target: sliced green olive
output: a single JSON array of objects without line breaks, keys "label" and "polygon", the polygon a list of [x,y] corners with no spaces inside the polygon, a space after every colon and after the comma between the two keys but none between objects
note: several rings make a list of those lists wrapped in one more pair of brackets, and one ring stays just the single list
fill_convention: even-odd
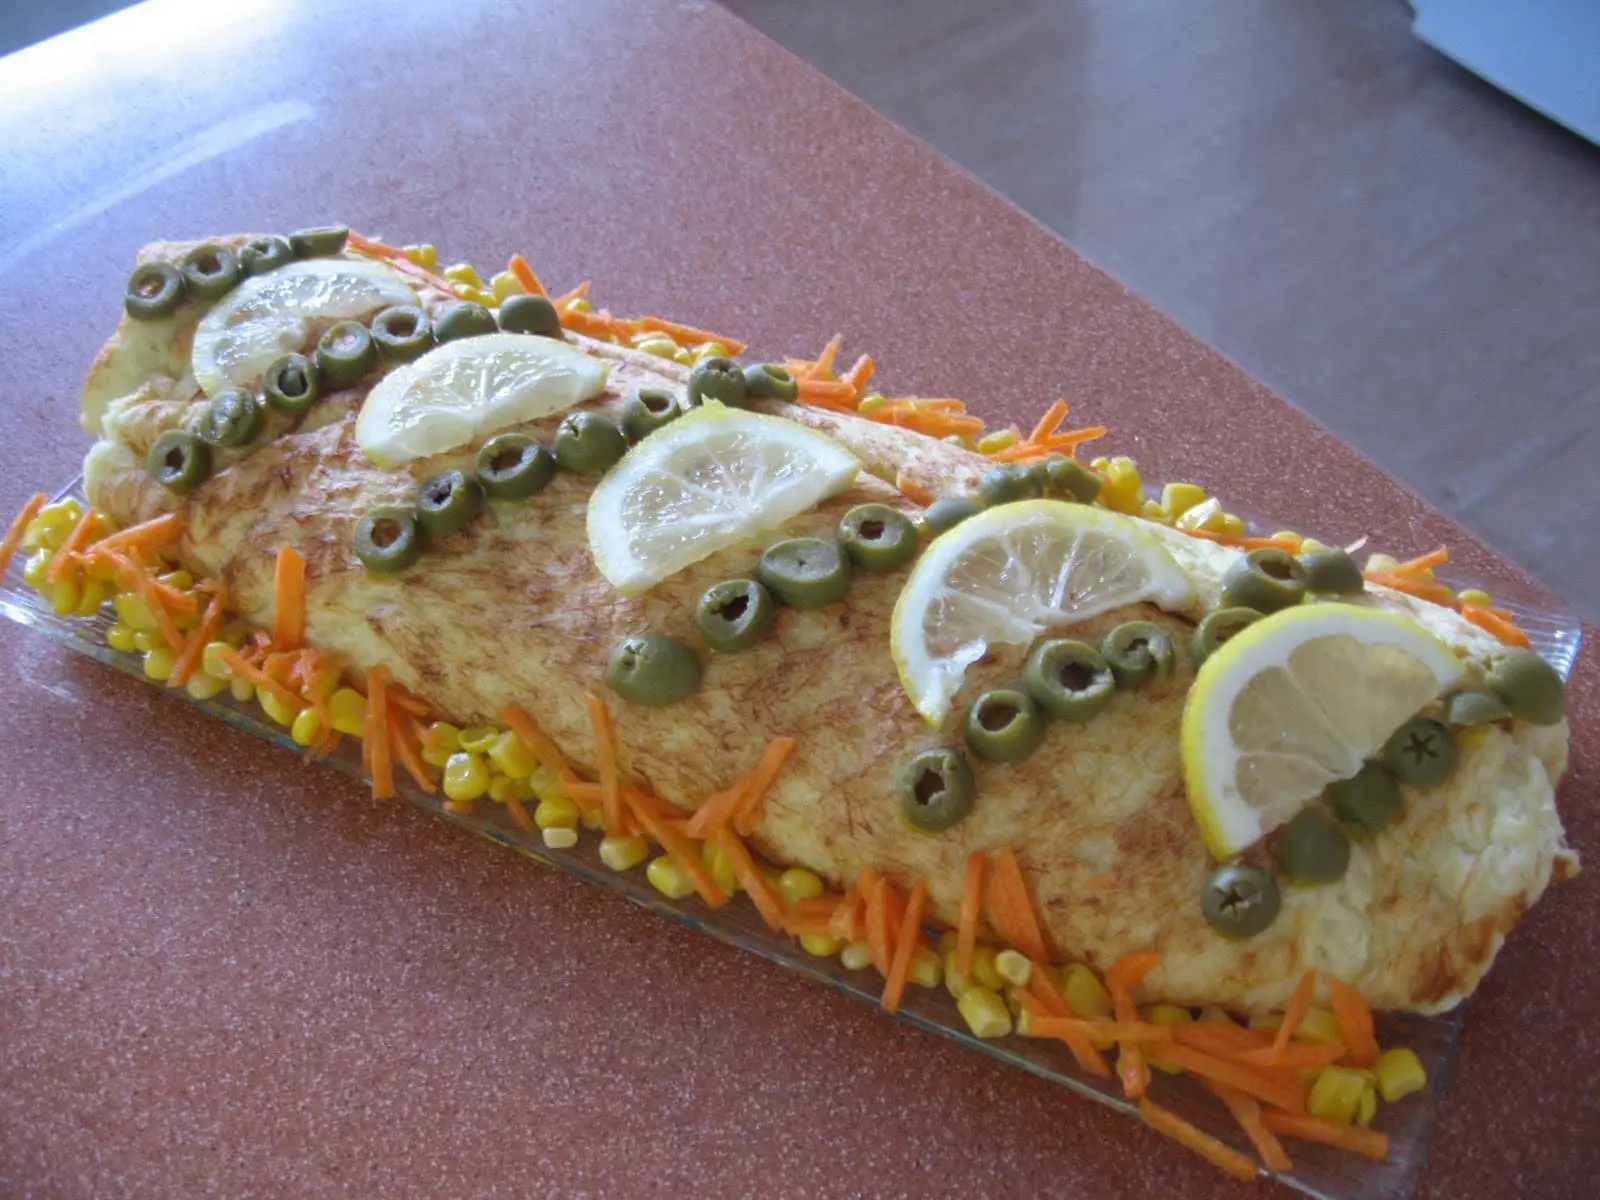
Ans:
[{"label": "sliced green olive", "polygon": [[920,539],[914,524],[900,511],[879,502],[855,506],[840,520],[839,541],[855,564],[869,571],[884,572],[896,569],[915,557],[920,547]]},{"label": "sliced green olive", "polygon": [[1338,548],[1325,548],[1302,552],[1297,559],[1304,569],[1306,590],[1317,595],[1350,595],[1362,593],[1365,589],[1365,580],[1360,569],[1348,552]]},{"label": "sliced green olive", "polygon": [[360,381],[377,362],[377,348],[372,336],[365,327],[354,321],[342,321],[327,330],[319,341],[316,353],[316,359],[320,377],[334,384],[350,384]]},{"label": "sliced green olive", "polygon": [[459,300],[443,304],[434,320],[434,335],[437,342],[441,344],[460,339],[484,335],[497,332],[498,328],[493,314],[484,306],[473,301]]},{"label": "sliced green olive", "polygon": [[448,536],[466,527],[481,511],[485,492],[478,481],[459,468],[451,468],[435,474],[420,485],[417,497],[417,518],[425,534],[431,538]]},{"label": "sliced green olive", "polygon": [[1365,833],[1374,833],[1400,817],[1403,811],[1403,797],[1393,774],[1381,763],[1369,762],[1352,778],[1333,783],[1326,790],[1326,798],[1340,819]]},{"label": "sliced green olive", "polygon": [[1321,806],[1312,806],[1302,811],[1285,826],[1280,836],[1278,851],[1278,868],[1289,878],[1298,882],[1323,884],[1339,881],[1347,871],[1351,852],[1350,840],[1336,821]]},{"label": "sliced green olive", "polygon": [[567,415],[558,426],[553,445],[556,461],[562,468],[575,471],[604,471],[617,462],[627,451],[627,442],[618,426],[601,414],[588,410],[581,410]]},{"label": "sliced green olive", "polygon": [[1051,454],[1034,468],[1036,477],[1041,477],[1045,495],[1053,498],[1090,503],[1098,497],[1102,484],[1101,478],[1084,465],[1065,455]]},{"label": "sliced green olive", "polygon": [[241,276],[239,259],[232,249],[216,243],[202,243],[189,251],[181,262],[187,293],[202,300],[215,300],[235,287]]},{"label": "sliced green olive", "polygon": [[770,592],[761,582],[748,579],[732,579],[717,583],[703,593],[696,607],[696,623],[712,649],[725,653],[738,653],[753,647],[765,636],[775,620],[776,604]]},{"label": "sliced green olive", "polygon": [[1052,717],[1074,723],[1087,722],[1105,708],[1115,692],[1115,678],[1108,663],[1098,650],[1084,642],[1072,639],[1051,639],[1038,644],[1030,654],[1023,672],[1024,685],[1031,696]]},{"label": "sliced green olive", "polygon": [[755,397],[792,401],[798,397],[798,383],[790,371],[778,364],[759,363],[746,366],[742,371],[746,394]]},{"label": "sliced green olive", "polygon": [[692,649],[682,641],[665,635],[645,634],[625,638],[613,651],[607,667],[607,682],[624,700],[632,704],[649,707],[661,707],[681,701],[698,690],[701,678],[701,666]]},{"label": "sliced green olive", "polygon": [[718,356],[704,359],[697,363],[692,370],[688,381],[687,402],[689,407],[696,407],[708,400],[716,400],[731,407],[743,405],[746,398],[746,384],[742,369],[730,359]]},{"label": "sliced green olive", "polygon": [[1021,500],[1036,498],[1042,494],[1040,481],[1030,468],[1022,464],[1007,463],[988,468],[980,478],[978,485],[978,495],[986,506],[994,506]]},{"label": "sliced green olive", "polygon": [[314,362],[302,354],[288,354],[276,360],[265,369],[262,381],[262,396],[269,405],[284,412],[297,415],[305,413],[312,406],[320,392],[320,375]]},{"label": "sliced green olive", "polygon": [[1385,761],[1401,781],[1416,787],[1429,787],[1440,783],[1450,775],[1457,761],[1457,751],[1449,728],[1434,719],[1419,716],[1405,723],[1386,741],[1384,749]]},{"label": "sliced green olive", "polygon": [[683,413],[677,398],[672,392],[662,389],[648,388],[640,390],[628,398],[624,404],[620,419],[623,434],[631,442],[640,441],[654,431],[670,423]]},{"label": "sliced green olive", "polygon": [[1261,619],[1261,613],[1249,607],[1229,607],[1216,610],[1206,616],[1195,629],[1190,642],[1191,656],[1197,668],[1225,642],[1248,626]]},{"label": "sliced green olive", "polygon": [[146,262],[136,267],[129,278],[125,293],[124,306],[128,315],[137,320],[156,320],[168,316],[176,310],[185,298],[185,282],[183,272],[168,262]]},{"label": "sliced green olive", "polygon": [[901,815],[907,824],[918,832],[937,833],[953,827],[972,813],[976,785],[969,763],[961,751],[950,748],[936,748],[919,753],[902,773]]},{"label": "sliced green olive", "polygon": [[205,442],[191,432],[175,429],[163,433],[154,443],[148,457],[149,469],[158,482],[174,492],[187,492],[202,483],[210,470],[210,451]]},{"label": "sliced green olive", "polygon": [[1512,714],[1509,708],[1499,697],[1488,691],[1469,690],[1456,693],[1447,703],[1447,722],[1453,726],[1472,726],[1492,723],[1510,718]]},{"label": "sliced green olive", "polygon": [[432,324],[422,308],[408,305],[387,308],[377,314],[371,323],[371,334],[378,351],[384,358],[399,362],[412,361],[433,347],[435,343]]},{"label": "sliced green olive", "polygon": [[1110,667],[1118,686],[1126,690],[1137,690],[1156,680],[1169,677],[1174,669],[1175,654],[1171,639],[1161,627],[1149,621],[1134,621],[1117,625],[1102,641],[1101,654]]},{"label": "sliced green olive", "polygon": [[980,501],[970,495],[949,495],[937,499],[923,512],[923,520],[935,534],[946,532],[963,521],[982,512],[984,507]]},{"label": "sliced green olive", "polygon": [[757,578],[783,603],[798,609],[816,609],[842,599],[848,590],[850,575],[849,561],[834,540],[810,537],[786,539],[768,548],[758,563]]},{"label": "sliced green olive", "polygon": [[1499,654],[1491,661],[1488,677],[1489,686],[1515,716],[1535,724],[1547,725],[1559,723],[1565,715],[1565,688],[1561,677],[1549,663],[1533,651],[1513,647]]},{"label": "sliced green olive", "polygon": [[556,473],[556,461],[551,451],[535,439],[524,434],[504,433],[489,439],[479,450],[475,465],[476,475],[487,496],[497,500],[519,500],[528,498],[548,486]]},{"label": "sliced green olive", "polygon": [[967,748],[978,756],[995,762],[1014,763],[1027,759],[1038,747],[1047,732],[1045,718],[1034,699],[1022,688],[1001,688],[985,692],[975,699],[967,714],[964,731]]},{"label": "sliced green olive", "polygon": [[242,388],[227,388],[211,400],[197,427],[200,438],[210,446],[231,448],[246,445],[253,441],[259,433],[261,418],[260,404],[252,393]]},{"label": "sliced green olive", "polygon": [[1202,891],[1201,904],[1203,917],[1218,933],[1235,938],[1249,938],[1259,935],[1273,924],[1281,908],[1281,892],[1272,871],[1254,863],[1230,863],[1215,868],[1207,875]]},{"label": "sliced green olive", "polygon": [[1280,548],[1264,547],[1251,551],[1229,568],[1222,579],[1221,602],[1226,607],[1245,607],[1266,614],[1297,605],[1303,600],[1307,585],[1307,570],[1297,559]]},{"label": "sliced green olive", "polygon": [[414,564],[421,555],[422,539],[414,513],[410,510],[398,507],[384,507],[367,512],[357,523],[353,540],[356,554],[369,572],[380,574],[397,572]]},{"label": "sliced green olive", "polygon": [[290,246],[297,258],[326,257],[336,255],[344,250],[349,234],[348,228],[344,226],[327,226],[304,229],[292,233],[289,238]]},{"label": "sliced green olive", "polygon": [[247,241],[239,250],[239,261],[243,273],[248,276],[264,274],[292,261],[295,255],[287,239],[276,235],[267,235]]},{"label": "sliced green olive", "polygon": [[547,297],[530,294],[521,294],[508,297],[501,303],[498,313],[499,328],[505,332],[561,338],[562,334],[559,316],[553,303]]}]

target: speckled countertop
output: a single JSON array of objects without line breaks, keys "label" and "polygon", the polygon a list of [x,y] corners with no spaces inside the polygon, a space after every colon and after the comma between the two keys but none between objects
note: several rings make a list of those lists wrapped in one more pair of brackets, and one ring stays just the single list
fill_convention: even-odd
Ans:
[{"label": "speckled countertop", "polygon": [[[23,630],[2,628],[0,645],[0,1194],[8,1196],[477,1196],[534,1194],[1235,1196],[1244,1190],[1125,1118],[926,1035],[400,806],[376,805],[345,778],[293,759]],[[992,419],[1020,418],[1061,393],[1158,477],[1189,476],[1289,524],[1411,552],[1448,540],[1462,565],[1497,579],[1515,570],[995,196],[711,4],[597,0],[536,5],[158,1],[0,63],[0,329],[11,354],[0,394],[0,511],[74,474],[86,444],[75,423],[77,382],[112,321],[132,252],[149,238],[341,221],[397,241],[437,240],[447,256],[495,262],[520,248],[553,285],[593,277],[602,300],[622,311],[664,311],[747,336],[758,354],[813,349],[840,328],[875,355],[890,387],[960,395]],[[1599,641],[1593,629],[1572,690],[1574,758],[1562,810],[1591,871],[1535,908],[1475,1000],[1418,1195],[1575,1197],[1600,1193],[1600,984]]]}]

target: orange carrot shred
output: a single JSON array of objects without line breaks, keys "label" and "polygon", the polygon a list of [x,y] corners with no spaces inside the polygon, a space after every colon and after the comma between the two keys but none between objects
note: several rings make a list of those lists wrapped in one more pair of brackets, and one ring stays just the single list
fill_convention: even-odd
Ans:
[{"label": "orange carrot shred", "polygon": [[1056,430],[1068,411],[1068,405],[1063,399],[1057,399],[1050,406],[1037,423],[1027,440],[1032,443],[1039,443]]},{"label": "orange carrot shred", "polygon": [[22,542],[27,527],[38,514],[48,500],[44,493],[35,493],[25,502],[12,521],[0,543],[0,575],[3,575],[16,551]]},{"label": "orange carrot shred", "polygon": [[457,290],[453,283],[412,262],[405,255],[404,249],[366,237],[351,230],[347,238],[348,244],[360,253],[389,260],[394,268],[430,284],[447,295],[456,296]]},{"label": "orange carrot shred", "polygon": [[957,930],[956,969],[960,975],[970,975],[982,905],[983,887],[987,866],[987,855],[981,851],[974,851],[969,856],[966,864]]},{"label": "orange carrot shred", "polygon": [[855,390],[848,382],[840,380],[828,380],[807,378],[798,381],[798,396],[802,401],[811,402],[822,400],[831,400],[836,401],[852,412]]},{"label": "orange carrot shred", "polygon": [[996,856],[989,891],[990,912],[1003,938],[1031,959],[1042,962],[1049,962],[1050,955],[1031,902],[1013,848],[1008,846],[1001,849]]},{"label": "orange carrot shred", "polygon": [[602,339],[611,336],[614,331],[614,323],[611,314],[607,310],[587,311],[569,308],[561,313],[561,323],[564,327],[589,336]]},{"label": "orange carrot shred", "polygon": [[382,667],[372,667],[367,674],[367,731],[372,741],[371,760],[372,792],[375,799],[386,799],[395,796],[386,694],[387,684],[386,675]]},{"label": "orange carrot shred", "polygon": [[200,664],[205,645],[212,640],[222,621],[227,599],[226,587],[220,585],[212,596],[200,621],[189,634],[184,647],[180,653],[168,681],[168,687],[180,687],[186,684]]},{"label": "orange carrot shred", "polygon": [[240,651],[230,648],[216,652],[219,658],[236,673],[258,688],[270,691],[287,706],[298,707],[300,703],[299,698],[280,683],[267,675],[256,665],[248,661]]},{"label": "orange carrot shred", "polygon": [[182,536],[183,518],[179,513],[167,513],[109,535],[96,543],[96,550],[111,552],[135,548],[150,548],[168,544]]},{"label": "orange carrot shred", "polygon": [[92,535],[93,529],[103,522],[100,516],[93,508],[86,508],[51,559],[47,572],[47,579],[57,581],[64,577],[77,556],[79,550]]},{"label": "orange carrot shred", "polygon": [[506,792],[506,806],[511,819],[518,827],[529,833],[535,832],[537,828],[521,799],[514,791]]},{"label": "orange carrot shred", "polygon": [[553,302],[558,309],[565,310],[578,300],[586,296],[591,288],[591,281],[586,280],[576,286],[560,296],[555,298]]},{"label": "orange carrot shred", "polygon": [[1161,1058],[1185,1068],[1204,1078],[1225,1083],[1279,1108],[1293,1112],[1305,1112],[1305,1102],[1301,1087],[1293,1075],[1287,1072],[1271,1072],[1227,1060],[1186,1045],[1175,1029],[1173,1042],[1162,1046]]},{"label": "orange carrot shred", "polygon": [[1418,573],[1448,562],[1448,547],[1441,546],[1433,551],[1399,563],[1391,569],[1395,574],[1406,575]]},{"label": "orange carrot shred", "polygon": [[903,472],[898,472],[895,479],[895,487],[904,495],[915,503],[927,507],[933,503],[934,497],[930,492]]},{"label": "orange carrot shred", "polygon": [[1030,1030],[1038,1036],[1060,1037],[1069,1032],[1079,1034],[1085,1037],[1124,1042],[1169,1042],[1173,1040],[1170,1027],[1134,1020],[1092,1020],[1068,1016],[1052,1016],[1040,1018],[1031,1023]]},{"label": "orange carrot shred", "polygon": [[[1031,971],[1027,993],[1023,993],[1022,1004],[1030,1013],[1030,1018],[1042,1016],[1072,1017],[1072,1011],[1041,963],[1035,962]],[[1087,1072],[1102,1077],[1110,1077],[1111,1070],[1104,1057],[1091,1041],[1072,1028],[1062,1030],[1060,1038],[1068,1047],[1081,1068]]]},{"label": "orange carrot shred", "polygon": [[889,1013],[897,1010],[903,997],[914,953],[920,940],[921,926],[927,895],[926,881],[919,880],[912,888],[896,936],[893,958],[881,998],[882,1005]]},{"label": "orange carrot shred", "polygon": [[785,905],[755,862],[743,842],[733,830],[724,827],[715,833],[715,840],[730,864],[736,877],[749,896],[768,927],[780,932],[785,926]]},{"label": "orange carrot shred", "polygon": [[855,393],[859,395],[873,375],[875,370],[874,360],[868,355],[862,354],[843,377]]},{"label": "orange carrot shred", "polygon": [[639,789],[629,787],[622,795],[638,822],[651,837],[658,842],[689,879],[708,907],[718,907],[726,903],[728,898],[717,883],[693,842],[679,831],[674,823],[663,817],[649,801],[648,795]]},{"label": "orange carrot shred", "polygon": [[577,777],[553,740],[547,736],[524,710],[515,705],[507,705],[499,712],[503,721],[534,754],[540,763],[548,767],[566,782],[574,781]]},{"label": "orange carrot shred", "polygon": [[306,560],[295,548],[287,544],[280,544],[277,554],[273,590],[273,642],[279,649],[287,651],[298,649],[304,632]]},{"label": "orange carrot shred", "polygon": [[1268,1030],[1247,1028],[1212,1020],[1201,1020],[1182,1024],[1174,1028],[1174,1037],[1179,1043],[1218,1057],[1232,1059],[1246,1052],[1263,1049],[1270,1050],[1274,1035]]},{"label": "orange carrot shred", "polygon": [[1140,1116],[1149,1125],[1199,1154],[1234,1177],[1247,1182],[1255,1180],[1259,1173],[1257,1164],[1251,1159],[1168,1110],[1144,1098],[1139,1105]]},{"label": "orange carrot shred", "polygon": [[741,776],[726,788],[713,792],[688,820],[685,831],[691,836],[698,838],[710,838],[717,828],[725,827],[738,811],[753,781],[754,770]]},{"label": "orange carrot shred", "polygon": [[692,326],[654,316],[646,315],[638,319],[640,329],[665,333],[680,344],[715,342],[724,346],[733,354],[743,353],[747,344],[741,340],[720,335]]},{"label": "orange carrot shred", "polygon": [[1461,615],[1468,621],[1494,636],[1504,643],[1529,648],[1531,643],[1526,633],[1513,622],[1496,610],[1476,605],[1462,605]]},{"label": "orange carrot shred", "polygon": [[1330,977],[1327,982],[1332,1007],[1339,1025],[1341,1036],[1351,1055],[1352,1060],[1357,1067],[1369,1067],[1378,1059],[1379,1049],[1375,1036],[1373,1015],[1370,1007],[1358,991],[1339,980]]},{"label": "orange carrot shred", "polygon": [[426,717],[430,710],[429,705],[419,698],[411,695],[397,685],[390,683],[387,693],[387,701],[391,706],[399,708],[417,717]]},{"label": "orange carrot shred", "polygon": [[1402,575],[1393,570],[1369,570],[1363,573],[1369,581],[1426,601],[1449,606],[1455,595],[1448,586]]},{"label": "orange carrot shred", "polygon": [[1255,1098],[1228,1086],[1211,1080],[1203,1080],[1204,1084],[1222,1100],[1268,1169],[1280,1172],[1293,1171],[1293,1163],[1277,1137],[1264,1125],[1261,1105]]},{"label": "orange carrot shred", "polygon": [[1298,546],[1292,539],[1229,534],[1215,531],[1175,527],[1180,532],[1192,537],[1244,549],[1277,548],[1294,552]]},{"label": "orange carrot shred", "polygon": [[548,298],[548,294],[544,286],[525,258],[521,253],[516,253],[511,256],[507,268],[527,293]]},{"label": "orange carrot shred", "polygon": [[1064,450],[1070,454],[1076,445],[1104,436],[1109,428],[1103,425],[1090,427],[1053,435],[1040,442],[1022,441],[987,455],[992,462],[1026,461]]},{"label": "orange carrot shred", "polygon": [[795,738],[780,735],[772,740],[752,773],[750,783],[745,789],[733,815],[733,828],[743,836],[749,836],[753,831],[763,800],[795,746]]},{"label": "orange carrot shred", "polygon": [[894,884],[886,878],[878,876],[868,900],[866,923],[866,934],[875,967],[886,977],[892,966],[895,933],[899,925],[900,904]]},{"label": "orange carrot shred", "polygon": [[403,719],[403,714],[391,710],[386,713],[388,740],[393,751],[394,756],[423,792],[431,794],[435,791],[435,782],[431,769],[419,756]]},{"label": "orange carrot shred", "polygon": [[146,567],[135,555],[120,556],[119,578],[128,579],[155,619],[159,630],[171,648],[181,653],[185,644],[183,636],[178,630],[157,587],[157,582]]},{"label": "orange carrot shred", "polygon": [[835,358],[843,340],[843,334],[836,334],[826,345],[818,357],[805,367],[805,378],[809,380],[824,380],[831,374]]},{"label": "orange carrot shred", "polygon": [[[1160,955],[1149,953],[1124,954],[1106,972],[1106,984],[1111,993],[1114,1015],[1119,1023],[1137,1022],[1137,1009],[1131,997],[1131,988],[1160,961]],[[1141,1046],[1133,1041],[1119,1039],[1118,1071],[1127,1098],[1140,1098],[1147,1092],[1150,1080],[1149,1066]]]},{"label": "orange carrot shred", "polygon": [[1378,1160],[1388,1157],[1388,1138],[1385,1134],[1358,1126],[1348,1126],[1314,1117],[1269,1110],[1262,1113],[1262,1122],[1270,1131],[1299,1139],[1317,1142],[1348,1150]]},{"label": "orange carrot shred", "polygon": [[1318,977],[1317,971],[1313,968],[1306,971],[1291,996],[1275,1036],[1272,1048],[1275,1055],[1283,1053],[1287,1048],[1304,1015],[1313,995]]},{"label": "orange carrot shred", "polygon": [[1238,1052],[1231,1056],[1234,1060],[1246,1065],[1269,1068],[1280,1067],[1318,1067],[1328,1065],[1345,1057],[1349,1051],[1345,1044],[1292,1044],[1280,1050],[1271,1046]]},{"label": "orange carrot shred", "polygon": [[602,792],[602,809],[607,830],[615,834],[621,834],[621,807],[619,771],[614,732],[608,711],[602,699],[592,693],[586,695],[586,707],[596,742],[596,749]]}]

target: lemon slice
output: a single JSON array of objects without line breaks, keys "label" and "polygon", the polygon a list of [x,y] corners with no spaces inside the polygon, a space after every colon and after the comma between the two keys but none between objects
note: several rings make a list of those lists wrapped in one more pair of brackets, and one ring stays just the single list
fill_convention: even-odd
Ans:
[{"label": "lemon slice", "polygon": [[1318,604],[1290,609],[1261,620],[1229,640],[1203,663],[1185,706],[1181,737],[1183,771],[1191,810],[1209,848],[1217,858],[1231,857],[1288,821],[1331,782],[1354,776],[1395,730],[1460,677],[1462,666],[1448,645],[1414,621],[1397,614],[1344,604]]},{"label": "lemon slice", "polygon": [[366,397],[354,428],[357,441],[369,459],[383,467],[443,453],[495,431],[556,413],[596,396],[604,390],[608,365],[561,341],[527,334],[499,333],[460,339],[435,349],[384,376]]},{"label": "lemon slice", "polygon": [[343,320],[364,317],[390,305],[416,304],[417,297],[403,276],[380,264],[363,260],[332,258],[293,262],[268,273],[247,278],[204,316],[196,329],[190,364],[197,384],[212,397],[228,386],[254,386],[264,369],[280,356],[300,350],[306,341],[309,319]]},{"label": "lemon slice", "polygon": [[1027,646],[1049,628],[1069,624],[1130,603],[1150,600],[1167,609],[1181,609],[1194,602],[1193,588],[1171,553],[1132,519],[1087,506],[1047,499],[1001,505],[961,523],[936,539],[913,570],[897,602],[891,625],[891,651],[905,689],[920,714],[936,725],[945,719],[967,668],[996,644]]},{"label": "lemon slice", "polygon": [[858,460],[833,439],[785,419],[736,410],[711,402],[647,436],[612,469],[592,492],[587,515],[588,543],[597,568],[622,592],[637,593],[712,554],[784,522],[852,484],[861,466]]}]

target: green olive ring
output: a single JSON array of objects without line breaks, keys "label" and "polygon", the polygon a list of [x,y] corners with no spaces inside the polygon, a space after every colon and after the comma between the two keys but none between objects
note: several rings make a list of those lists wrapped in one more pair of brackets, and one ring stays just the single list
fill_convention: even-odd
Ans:
[{"label": "green olive ring", "polygon": [[530,294],[509,296],[501,302],[498,312],[499,328],[504,332],[542,336],[559,339],[562,335],[559,315],[554,305],[547,297]]},{"label": "green olive ring", "polygon": [[1053,498],[1079,502],[1087,504],[1096,501],[1102,486],[1101,478],[1087,467],[1066,455],[1054,454],[1049,456],[1039,465],[1043,467],[1043,485],[1045,494]]},{"label": "green olive ring", "polygon": [[143,321],[160,319],[170,315],[181,305],[187,294],[183,272],[168,262],[146,262],[137,266],[129,277],[124,298],[124,309],[131,318]]},{"label": "green olive ring", "polygon": [[1211,612],[1199,623],[1190,639],[1191,656],[1197,668],[1225,642],[1250,625],[1261,619],[1262,615],[1259,611],[1246,607],[1224,607]]},{"label": "green olive ring", "polygon": [[692,649],[681,640],[658,634],[646,634],[624,638],[613,651],[607,666],[607,682],[627,703],[648,707],[661,707],[682,701],[698,689],[701,679],[701,666]]},{"label": "green olive ring", "polygon": [[432,324],[423,309],[417,306],[403,305],[384,309],[373,318],[370,333],[381,357],[398,362],[413,361],[434,346],[435,342]]},{"label": "green olive ring", "polygon": [[1038,747],[1046,735],[1046,721],[1035,700],[1021,687],[991,689],[978,696],[969,708],[964,727],[966,746],[977,756],[995,762],[1014,763],[1026,760]]},{"label": "green olive ring", "polygon": [[476,457],[475,468],[477,478],[487,496],[495,500],[509,501],[526,499],[547,487],[556,474],[556,461],[550,450],[535,439],[525,434],[505,433],[489,439],[480,449]]},{"label": "green olive ring", "polygon": [[757,578],[782,603],[797,609],[816,609],[841,600],[848,590],[850,575],[849,560],[832,539],[805,537],[782,540],[766,550],[758,562]]},{"label": "green olive ring", "polygon": [[210,447],[192,432],[175,429],[166,431],[156,440],[148,456],[148,465],[152,474],[161,485],[175,492],[187,492],[204,481],[210,469]]},{"label": "green olive ring", "polygon": [[250,240],[240,247],[239,254],[240,267],[246,276],[265,274],[293,260],[295,255],[287,239],[276,235],[267,235]]},{"label": "green olive ring", "polygon": [[853,562],[864,569],[875,572],[886,572],[896,569],[915,558],[920,548],[920,538],[914,524],[900,511],[882,503],[869,503],[852,507],[840,521],[839,541]]},{"label": "green olive ring", "polygon": [[748,579],[730,579],[714,584],[703,593],[696,606],[696,625],[712,648],[723,653],[738,653],[750,649],[763,639],[774,623],[776,612],[776,603],[770,591],[760,581]]},{"label": "green olive ring", "polygon": [[657,388],[646,388],[636,392],[625,401],[620,418],[620,423],[623,434],[630,442],[640,441],[656,430],[670,423],[682,414],[678,399],[672,392]]},{"label": "green olive ring", "polygon": [[261,424],[261,406],[253,394],[244,388],[226,388],[211,400],[201,418],[196,431],[203,441],[213,447],[234,448],[249,444],[258,436]]},{"label": "green olive ring", "polygon": [[1224,607],[1241,607],[1253,609],[1265,615],[1301,604],[1307,589],[1307,568],[1294,557],[1277,547],[1264,547],[1251,551],[1229,568],[1222,579],[1221,602]]},{"label": "green olive ring", "polygon": [[262,394],[265,401],[274,408],[292,415],[302,415],[310,409],[320,393],[320,375],[316,364],[304,355],[296,353],[280,357],[266,368],[262,381]]},{"label": "green olive ring", "polygon": [[182,258],[182,269],[188,294],[203,300],[214,300],[224,295],[236,285],[241,277],[241,269],[238,257],[233,250],[218,243],[207,242],[194,247]]},{"label": "green olive ring", "polygon": [[922,520],[936,535],[947,531],[965,520],[982,512],[983,504],[973,496],[958,494],[939,497],[923,511]]},{"label": "green olive ring", "polygon": [[1024,667],[1023,680],[1027,691],[1045,712],[1057,719],[1073,723],[1082,723],[1092,719],[1110,703],[1115,691],[1115,679],[1109,664],[1097,649],[1082,641],[1061,638],[1047,640],[1037,645],[1030,654]]},{"label": "green olive ring", "polygon": [[971,814],[975,795],[975,780],[965,755],[959,750],[941,747],[922,752],[913,758],[902,773],[900,811],[904,822],[915,831],[930,834],[942,832],[958,824]]},{"label": "green olive ring", "polygon": [[693,367],[688,381],[687,402],[689,407],[698,407],[707,400],[715,400],[731,407],[742,406],[746,399],[746,384],[744,374],[737,364],[725,357],[718,356],[703,359]]},{"label": "green olive ring", "polygon": [[319,341],[316,352],[316,360],[320,376],[334,384],[352,384],[358,382],[373,368],[377,360],[377,348],[373,337],[365,327],[354,321],[342,321],[329,328]]},{"label": "green olive ring", "polygon": [[417,496],[417,519],[428,538],[449,536],[465,528],[481,511],[485,492],[478,480],[459,468],[451,468],[433,475],[419,486]]},{"label": "green olive ring", "polygon": [[798,397],[798,383],[791,372],[779,364],[767,363],[759,363],[746,366],[742,371],[746,395],[754,397],[791,401]]},{"label": "green olive ring", "polygon": [[1160,626],[1148,621],[1132,621],[1118,625],[1106,635],[1101,644],[1101,654],[1110,667],[1119,687],[1128,690],[1137,690],[1156,680],[1168,678],[1174,669],[1175,653],[1170,637]]},{"label": "green olive ring", "polygon": [[587,409],[567,414],[559,424],[553,442],[553,451],[558,465],[565,469],[582,472],[607,470],[627,453],[627,441],[617,425],[599,413]]},{"label": "green olive ring", "polygon": [[419,559],[422,548],[422,536],[414,513],[408,509],[397,507],[385,507],[367,512],[357,523],[353,537],[354,549],[358,557],[368,571],[377,574],[395,573],[412,565]]}]

